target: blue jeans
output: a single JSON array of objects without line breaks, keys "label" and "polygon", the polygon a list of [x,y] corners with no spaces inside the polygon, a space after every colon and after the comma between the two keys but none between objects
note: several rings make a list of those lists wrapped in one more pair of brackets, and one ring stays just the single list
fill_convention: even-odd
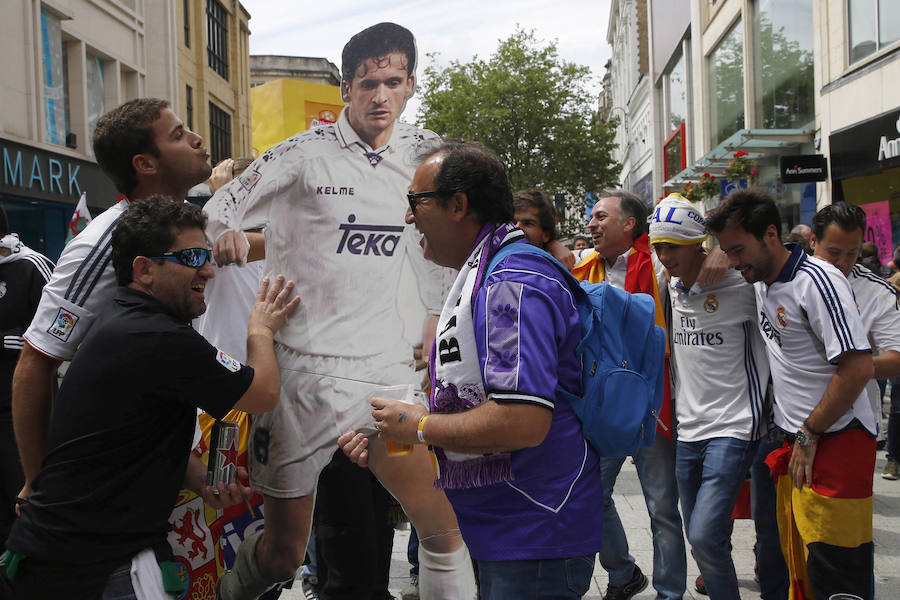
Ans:
[{"label": "blue jeans", "polygon": [[751,504],[757,540],[754,549],[757,560],[760,588],[760,595],[763,600],[787,600],[789,588],[789,574],[781,547],[776,512],[776,488],[768,467],[764,461],[768,454],[782,446],[784,438],[783,433],[776,430],[761,440],[751,468]]},{"label": "blue jeans", "polygon": [[[678,493],[675,475],[675,443],[657,432],[653,446],[639,449],[634,455],[634,459],[650,519],[654,553],[652,582],[659,600],[680,600],[685,592],[687,564],[681,517],[678,508]],[[612,497],[616,480],[625,458],[602,458],[600,464],[604,495],[603,534],[603,547],[599,555],[601,566],[608,572],[610,585],[621,587],[628,583],[634,572],[635,559],[629,553],[627,538]]]},{"label": "blue jeans", "polygon": [[480,583],[479,588],[481,600],[504,600],[513,599],[530,600],[570,598],[581,598],[589,589],[594,568],[595,554],[581,557],[561,559],[503,561],[477,561]]},{"label": "blue jeans", "polygon": [[[677,442],[676,477],[687,536],[711,600],[741,600],[731,552],[732,513],[739,493],[759,444],[726,436],[693,442]],[[699,518],[691,519],[695,511]]]}]

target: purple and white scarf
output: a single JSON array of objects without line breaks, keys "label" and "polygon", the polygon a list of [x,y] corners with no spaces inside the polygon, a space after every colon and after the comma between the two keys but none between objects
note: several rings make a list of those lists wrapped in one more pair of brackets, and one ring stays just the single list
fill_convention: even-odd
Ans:
[{"label": "purple and white scarf", "polygon": [[[471,409],[485,401],[486,397],[473,324],[473,306],[485,275],[484,271],[499,248],[522,238],[524,234],[510,222],[499,226],[488,222],[479,234],[474,247],[461,269],[446,299],[439,318],[435,343],[432,349],[431,366],[432,387],[430,401],[431,413],[456,413]],[[434,448],[437,459],[437,477],[434,486],[444,489],[460,489],[486,486],[513,479],[509,453],[482,454],[469,454]]]}]

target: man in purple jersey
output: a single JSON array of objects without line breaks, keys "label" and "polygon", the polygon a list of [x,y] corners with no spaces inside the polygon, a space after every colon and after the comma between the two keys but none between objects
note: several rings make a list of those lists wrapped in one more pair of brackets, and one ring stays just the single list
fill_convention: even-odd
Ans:
[{"label": "man in purple jersey", "polygon": [[[444,489],[456,513],[462,535],[479,568],[481,600],[516,598],[581,598],[588,590],[602,535],[602,511],[596,510],[603,498],[597,454],[581,435],[581,425],[569,404],[557,393],[559,386],[575,394],[581,391],[581,364],[574,353],[583,333],[573,296],[560,269],[544,256],[525,251],[509,254],[487,275],[485,269],[501,246],[527,244],[524,234],[513,225],[513,202],[509,184],[500,160],[481,145],[449,141],[426,154],[409,187],[407,220],[421,231],[426,258],[460,271],[441,312],[431,359],[433,388],[429,409],[382,398],[372,399],[373,415],[382,437],[405,443],[428,443],[436,454],[437,486]],[[349,433],[338,439],[351,458],[364,465],[368,457],[366,437]]]}]

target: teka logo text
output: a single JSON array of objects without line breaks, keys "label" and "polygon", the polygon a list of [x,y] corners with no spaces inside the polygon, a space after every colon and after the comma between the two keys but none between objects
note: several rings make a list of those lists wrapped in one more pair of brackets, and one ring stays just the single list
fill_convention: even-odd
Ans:
[{"label": "teka logo text", "polygon": [[769,339],[774,339],[781,348],[782,344],[781,334],[775,327],[764,312],[760,311],[760,328],[764,336],[765,336]]},{"label": "teka logo text", "polygon": [[400,235],[403,230],[402,226],[355,224],[356,218],[355,214],[350,214],[346,223],[338,226],[343,232],[336,253],[341,254],[345,250],[351,254],[360,255],[393,256],[400,239]]}]

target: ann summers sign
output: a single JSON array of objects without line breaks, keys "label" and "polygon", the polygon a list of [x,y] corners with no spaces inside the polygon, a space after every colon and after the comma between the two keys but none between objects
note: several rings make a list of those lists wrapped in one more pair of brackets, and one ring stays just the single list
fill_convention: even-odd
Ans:
[{"label": "ann summers sign", "polygon": [[823,155],[818,154],[808,155],[782,156],[779,159],[780,174],[783,183],[798,183],[819,181],[823,181],[827,179],[828,173],[827,161]]},{"label": "ann summers sign", "polygon": [[833,133],[829,139],[832,177],[837,180],[853,176],[900,166],[900,109],[896,109]]}]

